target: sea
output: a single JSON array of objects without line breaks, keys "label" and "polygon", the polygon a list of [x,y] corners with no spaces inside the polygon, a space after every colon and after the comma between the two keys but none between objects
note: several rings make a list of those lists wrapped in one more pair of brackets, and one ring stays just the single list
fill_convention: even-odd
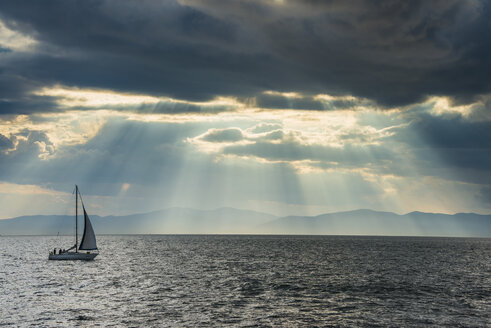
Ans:
[{"label": "sea", "polygon": [[48,252],[55,247],[68,247],[74,243],[73,237],[39,236],[0,236],[0,326],[13,327],[491,327],[491,239],[409,237],[237,235],[98,235],[100,254],[94,261],[48,261]]}]

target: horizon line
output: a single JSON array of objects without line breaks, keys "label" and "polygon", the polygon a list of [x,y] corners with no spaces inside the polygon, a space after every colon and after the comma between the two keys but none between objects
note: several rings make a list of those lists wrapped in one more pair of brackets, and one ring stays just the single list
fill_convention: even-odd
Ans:
[{"label": "horizon line", "polygon": [[[401,214],[401,213],[384,210],[377,210],[366,208],[361,208],[350,210],[344,210],[332,212],[325,212],[313,215],[277,215],[266,212],[250,209],[234,208],[236,207],[226,206],[219,207],[212,209],[200,209],[189,207],[174,206],[146,212],[136,212],[128,214],[116,215],[106,215],[102,216],[94,213],[89,214],[89,216],[97,216],[101,218],[114,217],[122,217],[136,215],[144,215],[172,209],[182,209],[206,212],[211,212],[225,209],[229,209],[241,211],[255,212],[256,213],[270,215],[277,218],[296,217],[315,217],[325,215],[345,213],[361,211],[368,211],[380,213],[388,213],[403,216],[415,213],[445,215],[453,216],[460,214],[469,214],[486,216],[490,216],[491,213],[486,214],[473,212],[457,212],[453,213],[433,212],[427,212],[415,210]],[[28,214],[12,217],[0,218],[0,220],[9,220],[23,217],[44,216],[73,216],[73,214]]]}]

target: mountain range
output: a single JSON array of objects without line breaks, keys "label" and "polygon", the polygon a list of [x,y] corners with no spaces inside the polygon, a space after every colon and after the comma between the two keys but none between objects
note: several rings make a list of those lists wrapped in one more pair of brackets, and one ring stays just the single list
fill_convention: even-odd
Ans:
[{"label": "mountain range", "polygon": [[[214,210],[199,210],[187,208],[170,208],[165,210],[122,216],[108,216],[102,217],[95,215],[90,216],[96,234],[298,234],[321,235],[383,235],[406,236],[444,236],[467,237],[491,237],[491,215],[483,215],[471,213],[460,213],[452,215],[434,213],[412,212],[404,215],[370,210],[360,210],[323,214],[315,216],[293,216],[281,217],[259,212],[229,208],[222,208]],[[36,215],[0,220],[0,235],[69,235],[74,233],[74,216],[54,215]],[[79,218],[80,225],[83,220]]]}]

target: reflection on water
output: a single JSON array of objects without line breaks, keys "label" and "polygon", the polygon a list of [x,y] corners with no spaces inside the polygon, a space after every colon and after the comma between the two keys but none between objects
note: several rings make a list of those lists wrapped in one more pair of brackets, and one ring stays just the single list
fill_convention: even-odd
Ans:
[{"label": "reflection on water", "polygon": [[229,326],[473,326],[491,326],[491,239],[311,236],[163,236],[97,236],[101,252],[94,262],[47,261],[48,251],[56,246],[71,245],[72,237],[47,237],[0,237],[0,325],[29,326]]}]

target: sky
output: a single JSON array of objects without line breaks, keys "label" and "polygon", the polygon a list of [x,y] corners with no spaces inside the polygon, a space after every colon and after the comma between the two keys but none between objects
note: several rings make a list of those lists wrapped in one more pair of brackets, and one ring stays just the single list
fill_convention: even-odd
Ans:
[{"label": "sky", "polygon": [[415,211],[450,213],[465,212],[491,214],[491,3],[477,0],[394,1],[246,0],[34,1],[0,1],[0,219],[29,214],[66,214],[73,210],[73,187],[78,183],[89,213],[104,215],[122,215],[175,207],[206,209],[230,207],[260,211],[278,215],[308,215],[365,208],[400,213]]}]

